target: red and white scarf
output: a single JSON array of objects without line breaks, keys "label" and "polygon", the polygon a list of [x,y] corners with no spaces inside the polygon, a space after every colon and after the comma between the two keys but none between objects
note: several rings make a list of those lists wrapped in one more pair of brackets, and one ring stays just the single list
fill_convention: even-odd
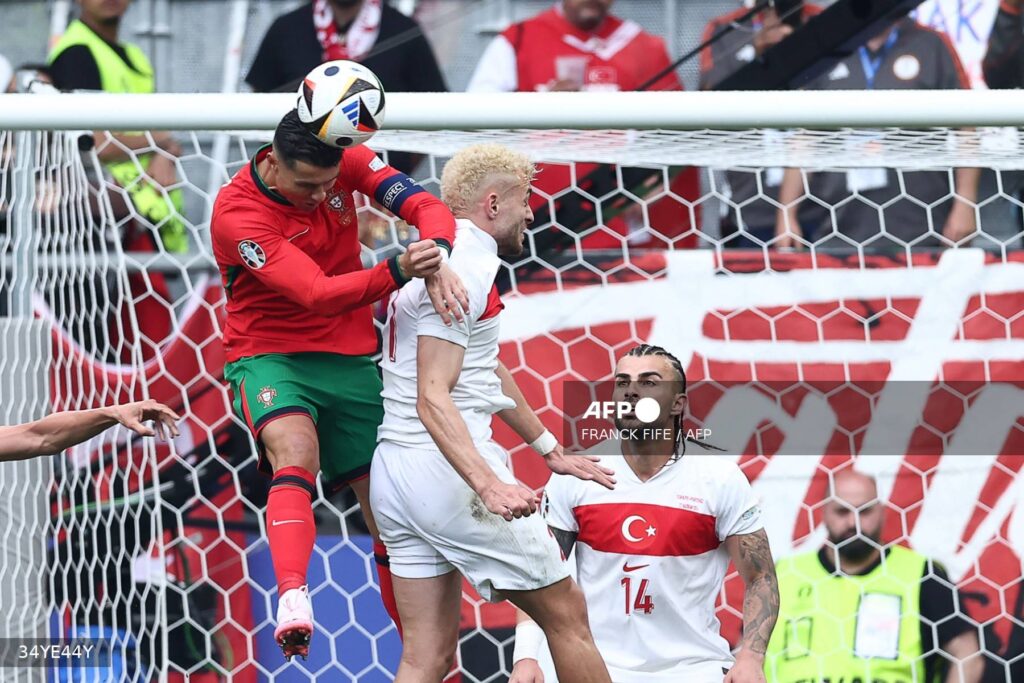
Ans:
[{"label": "red and white scarf", "polygon": [[332,10],[327,0],[313,0],[313,19],[317,38],[323,50],[323,61],[332,61],[341,59],[359,61],[371,51],[379,35],[382,9],[382,0],[364,0],[361,9],[343,39],[339,34]]}]

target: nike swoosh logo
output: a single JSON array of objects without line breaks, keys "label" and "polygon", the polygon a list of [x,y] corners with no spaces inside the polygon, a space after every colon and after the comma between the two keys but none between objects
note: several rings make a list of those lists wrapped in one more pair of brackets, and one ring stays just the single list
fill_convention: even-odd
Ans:
[{"label": "nike swoosh logo", "polygon": [[623,571],[628,573],[631,572],[651,566],[649,564],[639,565],[630,567],[627,561],[623,566]]},{"label": "nike swoosh logo", "polygon": [[275,527],[281,525],[293,523],[303,523],[304,520],[274,520],[271,525]]}]

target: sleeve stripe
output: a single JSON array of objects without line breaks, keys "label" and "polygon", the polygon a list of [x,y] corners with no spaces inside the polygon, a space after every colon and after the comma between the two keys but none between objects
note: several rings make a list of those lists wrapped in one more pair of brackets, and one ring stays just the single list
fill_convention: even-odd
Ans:
[{"label": "sleeve stripe", "polygon": [[394,213],[399,213],[404,203],[412,196],[425,191],[412,179],[407,174],[397,173],[380,182],[374,193],[375,199],[386,208]]},{"label": "sleeve stripe", "polygon": [[448,240],[441,238],[435,238],[434,240],[437,245],[438,246],[446,250],[450,256],[452,249],[452,245]]},{"label": "sleeve stripe", "polygon": [[409,281],[401,275],[401,271],[398,262],[398,256],[395,256],[388,259],[387,263],[389,271],[396,284],[401,287]]}]

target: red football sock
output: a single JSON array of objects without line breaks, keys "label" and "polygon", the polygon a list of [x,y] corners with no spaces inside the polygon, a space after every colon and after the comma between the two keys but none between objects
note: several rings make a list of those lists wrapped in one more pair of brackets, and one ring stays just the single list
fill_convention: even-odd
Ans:
[{"label": "red football sock", "polygon": [[378,573],[381,596],[386,610],[396,626],[400,639],[403,637],[403,633],[393,587],[389,561],[385,545],[379,541],[375,541],[373,545],[373,551]]},{"label": "red football sock", "polygon": [[280,596],[289,590],[306,584],[306,575],[316,536],[316,532],[311,502],[315,490],[315,475],[302,467],[284,467],[275,472],[268,497],[266,521],[269,546]]}]

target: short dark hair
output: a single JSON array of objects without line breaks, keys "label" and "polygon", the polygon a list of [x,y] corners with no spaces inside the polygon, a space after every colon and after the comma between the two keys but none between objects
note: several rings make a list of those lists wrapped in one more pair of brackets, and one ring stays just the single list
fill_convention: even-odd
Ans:
[{"label": "short dark hair", "polygon": [[295,163],[301,161],[322,168],[336,167],[341,161],[342,149],[330,146],[322,142],[306,128],[299,118],[296,109],[292,109],[281,120],[276,128],[273,140],[273,147],[278,159],[288,167],[293,168]]}]

